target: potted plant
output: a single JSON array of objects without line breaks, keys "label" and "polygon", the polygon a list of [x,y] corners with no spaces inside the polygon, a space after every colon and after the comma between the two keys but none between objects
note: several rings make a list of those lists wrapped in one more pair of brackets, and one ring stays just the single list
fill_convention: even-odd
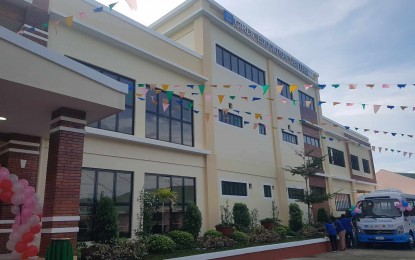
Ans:
[{"label": "potted plant", "polygon": [[221,205],[220,207],[221,215],[221,223],[215,226],[216,230],[220,232],[225,236],[229,237],[232,235],[233,231],[233,225],[232,218],[233,220],[233,215],[229,207],[229,201],[227,200],[225,206]]},{"label": "potted plant", "polygon": [[269,230],[270,230],[277,226],[280,221],[280,220],[278,217],[279,214],[278,207],[276,204],[275,200],[273,200],[272,203],[272,216],[271,218],[267,218],[260,220],[261,225],[265,228]]}]

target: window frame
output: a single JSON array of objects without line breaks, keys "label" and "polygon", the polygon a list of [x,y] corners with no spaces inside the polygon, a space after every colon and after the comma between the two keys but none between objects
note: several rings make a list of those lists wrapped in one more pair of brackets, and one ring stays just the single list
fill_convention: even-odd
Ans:
[{"label": "window frame", "polygon": [[335,199],[336,211],[344,211],[348,210],[351,206],[351,201],[350,194],[335,193]]},{"label": "window frame", "polygon": [[[265,198],[269,199],[272,198],[272,185],[268,184],[263,184],[264,199]],[[267,196],[268,195],[270,196]]]},{"label": "window frame", "polygon": [[362,158],[363,169],[364,173],[368,173],[368,174],[372,173],[370,171],[370,165],[369,160]]},{"label": "window frame", "polygon": [[[96,168],[86,167],[82,167],[82,171],[89,171],[94,172],[94,180],[93,197],[92,202],[88,203],[82,202],[80,201],[79,207],[85,206],[89,206],[92,208],[90,216],[95,215],[97,209],[98,203],[98,190],[99,180],[99,175],[104,172],[113,174],[112,193],[112,198],[116,207],[119,206],[129,206],[129,231],[126,237],[129,238],[132,236],[132,227],[133,203],[132,199],[134,191],[134,172],[132,171],[116,170]],[[117,177],[118,173],[123,174],[130,174],[131,178],[130,191],[130,203],[122,202],[117,202],[116,198],[117,192]],[[90,241],[88,240],[82,240],[82,239],[78,241]],[[92,222],[93,220],[91,217],[90,221]],[[81,215],[87,215],[86,213]]]},{"label": "window frame", "polygon": [[[317,147],[320,147],[320,140],[314,137],[304,134],[303,135],[304,143],[307,144]],[[316,144],[318,145],[315,145]]]},{"label": "window frame", "polygon": [[282,85],[283,87],[281,92],[280,95],[285,97],[291,100],[293,100],[293,95],[290,91],[290,89],[289,84],[285,82],[280,79],[277,78],[277,85]]},{"label": "window frame", "polygon": [[[242,182],[231,180],[221,180],[221,196],[228,197],[238,197],[247,198],[249,193],[248,192],[248,183],[246,182]],[[237,193],[229,194],[224,194],[224,193],[226,189],[224,189],[224,184],[231,184],[238,185],[242,187],[244,186],[245,188],[245,190],[241,190],[245,192],[245,194],[235,194]],[[239,188],[240,187],[235,188],[238,190]]]},{"label": "window frame", "polygon": [[264,135],[266,135],[266,128],[264,124],[260,123],[258,123],[259,134]]},{"label": "window frame", "polygon": [[[218,109],[219,119],[220,122],[234,126],[241,128],[243,128],[243,117],[229,112],[225,113],[222,109]],[[236,124],[239,123],[240,121],[240,124]]]},{"label": "window frame", "polygon": [[[341,167],[345,167],[345,165],[344,152],[331,147],[328,147],[329,162],[330,164],[335,165]],[[340,162],[338,161],[340,154],[341,153],[342,157],[341,155],[342,160]]]},{"label": "window frame", "polygon": [[[221,66],[259,85],[265,85],[265,71],[256,66],[228,50],[224,48],[220,45],[216,43],[216,63]],[[225,59],[225,53],[229,55],[229,64]],[[233,64],[234,61],[237,64]]]},{"label": "window frame", "polygon": [[[299,95],[300,105],[304,107],[313,111],[315,111],[315,105],[314,98],[309,95],[306,94],[301,91],[298,91]],[[306,106],[306,101],[311,101],[310,106]]]},{"label": "window frame", "polygon": [[351,166],[352,170],[360,171],[360,168],[358,156],[356,156],[352,154],[350,154],[350,156]]},{"label": "window frame", "polygon": [[[155,111],[152,111],[147,105],[150,100],[151,90],[147,91],[146,98],[145,118],[146,122],[145,129],[145,138],[167,142],[175,144],[182,145],[190,147],[194,147],[194,134],[195,136],[194,127],[194,113],[193,111],[194,101],[190,99],[186,98],[181,98],[179,95],[173,94],[171,99],[170,104],[166,111],[168,110],[168,116],[163,114],[167,112],[160,112],[160,104],[163,102],[161,93],[167,93],[166,91],[156,88],[155,91],[161,91],[155,94],[157,98],[157,104],[155,104]],[[169,124],[169,134],[169,141],[160,139],[160,134],[161,132],[159,127],[160,123],[160,119],[168,120]],[[149,126],[147,123],[147,114],[149,114],[156,117],[156,127],[155,131],[157,136],[154,138],[147,133],[147,127]],[[173,142],[172,136],[172,128],[173,121],[180,122],[181,130],[181,143]],[[171,104],[175,98],[181,100],[180,109],[180,119],[172,117],[172,110],[175,106],[175,104]],[[191,145],[185,144],[184,125],[190,125],[191,129]],[[191,122],[185,120],[184,115],[184,109],[189,109]],[[182,101],[191,102],[192,104],[191,108],[185,108]],[[146,88],[151,88],[147,83]]]},{"label": "window frame", "polygon": [[288,187],[287,190],[288,195],[288,199],[298,200],[303,198],[304,196],[304,189]]},{"label": "window frame", "polygon": [[[298,145],[298,137],[295,135],[287,132],[283,130],[282,131],[282,140],[286,142]],[[295,140],[295,142],[292,142],[291,139]]]}]

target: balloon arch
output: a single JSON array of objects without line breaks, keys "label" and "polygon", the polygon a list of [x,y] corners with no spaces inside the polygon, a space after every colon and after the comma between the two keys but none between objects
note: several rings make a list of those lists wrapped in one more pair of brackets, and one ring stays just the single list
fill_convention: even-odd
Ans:
[{"label": "balloon arch", "polygon": [[7,204],[12,204],[11,211],[15,216],[8,242],[6,244],[6,248],[12,252],[12,256],[18,259],[28,259],[37,255],[39,251],[39,247],[41,234],[41,228],[42,206],[36,193],[34,188],[28,185],[28,181],[24,179],[19,180],[17,176],[13,174],[10,174],[7,168],[1,167],[0,170],[0,201],[1,201]]}]

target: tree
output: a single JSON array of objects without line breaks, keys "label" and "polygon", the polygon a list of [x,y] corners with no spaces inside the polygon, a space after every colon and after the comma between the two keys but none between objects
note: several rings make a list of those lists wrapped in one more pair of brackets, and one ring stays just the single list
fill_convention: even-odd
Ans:
[{"label": "tree", "polygon": [[161,188],[154,191],[154,193],[155,198],[157,198],[160,203],[161,200],[162,204],[162,213],[161,211],[162,217],[162,224],[161,222],[162,228],[162,233],[164,233],[164,228],[163,230],[164,224],[164,215],[163,217],[164,211],[163,212],[164,208],[165,201],[170,201],[173,207],[177,201],[177,196],[178,196],[177,192],[175,192],[168,188]]},{"label": "tree", "polygon": [[292,202],[289,206],[289,227],[292,231],[296,232],[302,229],[303,224],[302,221],[302,216],[303,214],[301,210],[298,205],[299,204],[293,203]]},{"label": "tree", "polygon": [[305,179],[305,189],[302,198],[296,200],[307,205],[307,209],[308,223],[311,224],[311,205],[316,203],[320,203],[332,198],[332,194],[323,194],[316,192],[310,191],[309,186],[309,178],[316,175],[322,168],[322,164],[326,156],[318,157],[313,157],[310,155],[314,151],[312,150],[307,151],[296,151],[295,154],[301,158],[303,162],[298,166],[294,167],[288,166],[282,169],[288,171],[294,175],[298,175]]},{"label": "tree", "polygon": [[183,222],[183,226],[182,230],[188,232],[193,235],[195,239],[197,238],[200,232],[202,224],[202,216],[200,211],[196,204],[192,203],[188,203],[190,204],[186,204],[185,213],[184,212]]},{"label": "tree", "polygon": [[92,241],[100,243],[107,243],[105,244],[111,243],[114,239],[118,238],[119,233],[118,228],[118,213],[114,202],[111,198],[105,197],[101,197],[97,207],[96,213],[93,218],[92,235]]},{"label": "tree", "polygon": [[135,230],[135,234],[137,238],[141,235],[147,236],[151,234],[152,228],[152,223],[153,215],[155,212],[155,208],[156,204],[154,196],[155,195],[150,192],[146,192],[144,188],[140,191],[140,195],[137,199],[140,209],[140,211],[137,215],[138,224],[138,228]]}]

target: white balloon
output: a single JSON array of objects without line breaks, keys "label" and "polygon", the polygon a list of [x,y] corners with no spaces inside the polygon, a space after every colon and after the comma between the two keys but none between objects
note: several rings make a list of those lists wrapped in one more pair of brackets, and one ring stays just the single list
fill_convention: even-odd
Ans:
[{"label": "white balloon", "polygon": [[13,205],[11,208],[11,212],[15,215],[20,215],[20,207],[16,205]]},{"label": "white balloon", "polygon": [[15,246],[16,242],[14,242],[10,240],[6,243],[6,248],[11,251],[13,251]]},{"label": "white balloon", "polygon": [[17,181],[12,188],[12,191],[16,193],[17,192],[22,192],[24,188],[22,183],[21,183]]},{"label": "white balloon", "polygon": [[14,174],[10,174],[8,178],[9,178],[9,180],[13,182],[13,186],[14,185],[18,182],[18,176],[17,176]]},{"label": "white balloon", "polygon": [[16,243],[21,239],[21,235],[17,232],[13,231],[13,232],[9,234],[9,241],[14,241],[12,242]]},{"label": "white balloon", "polygon": [[31,225],[29,226],[34,226],[40,223],[40,219],[39,216],[35,215],[34,215],[30,217],[28,221],[28,223]]}]

